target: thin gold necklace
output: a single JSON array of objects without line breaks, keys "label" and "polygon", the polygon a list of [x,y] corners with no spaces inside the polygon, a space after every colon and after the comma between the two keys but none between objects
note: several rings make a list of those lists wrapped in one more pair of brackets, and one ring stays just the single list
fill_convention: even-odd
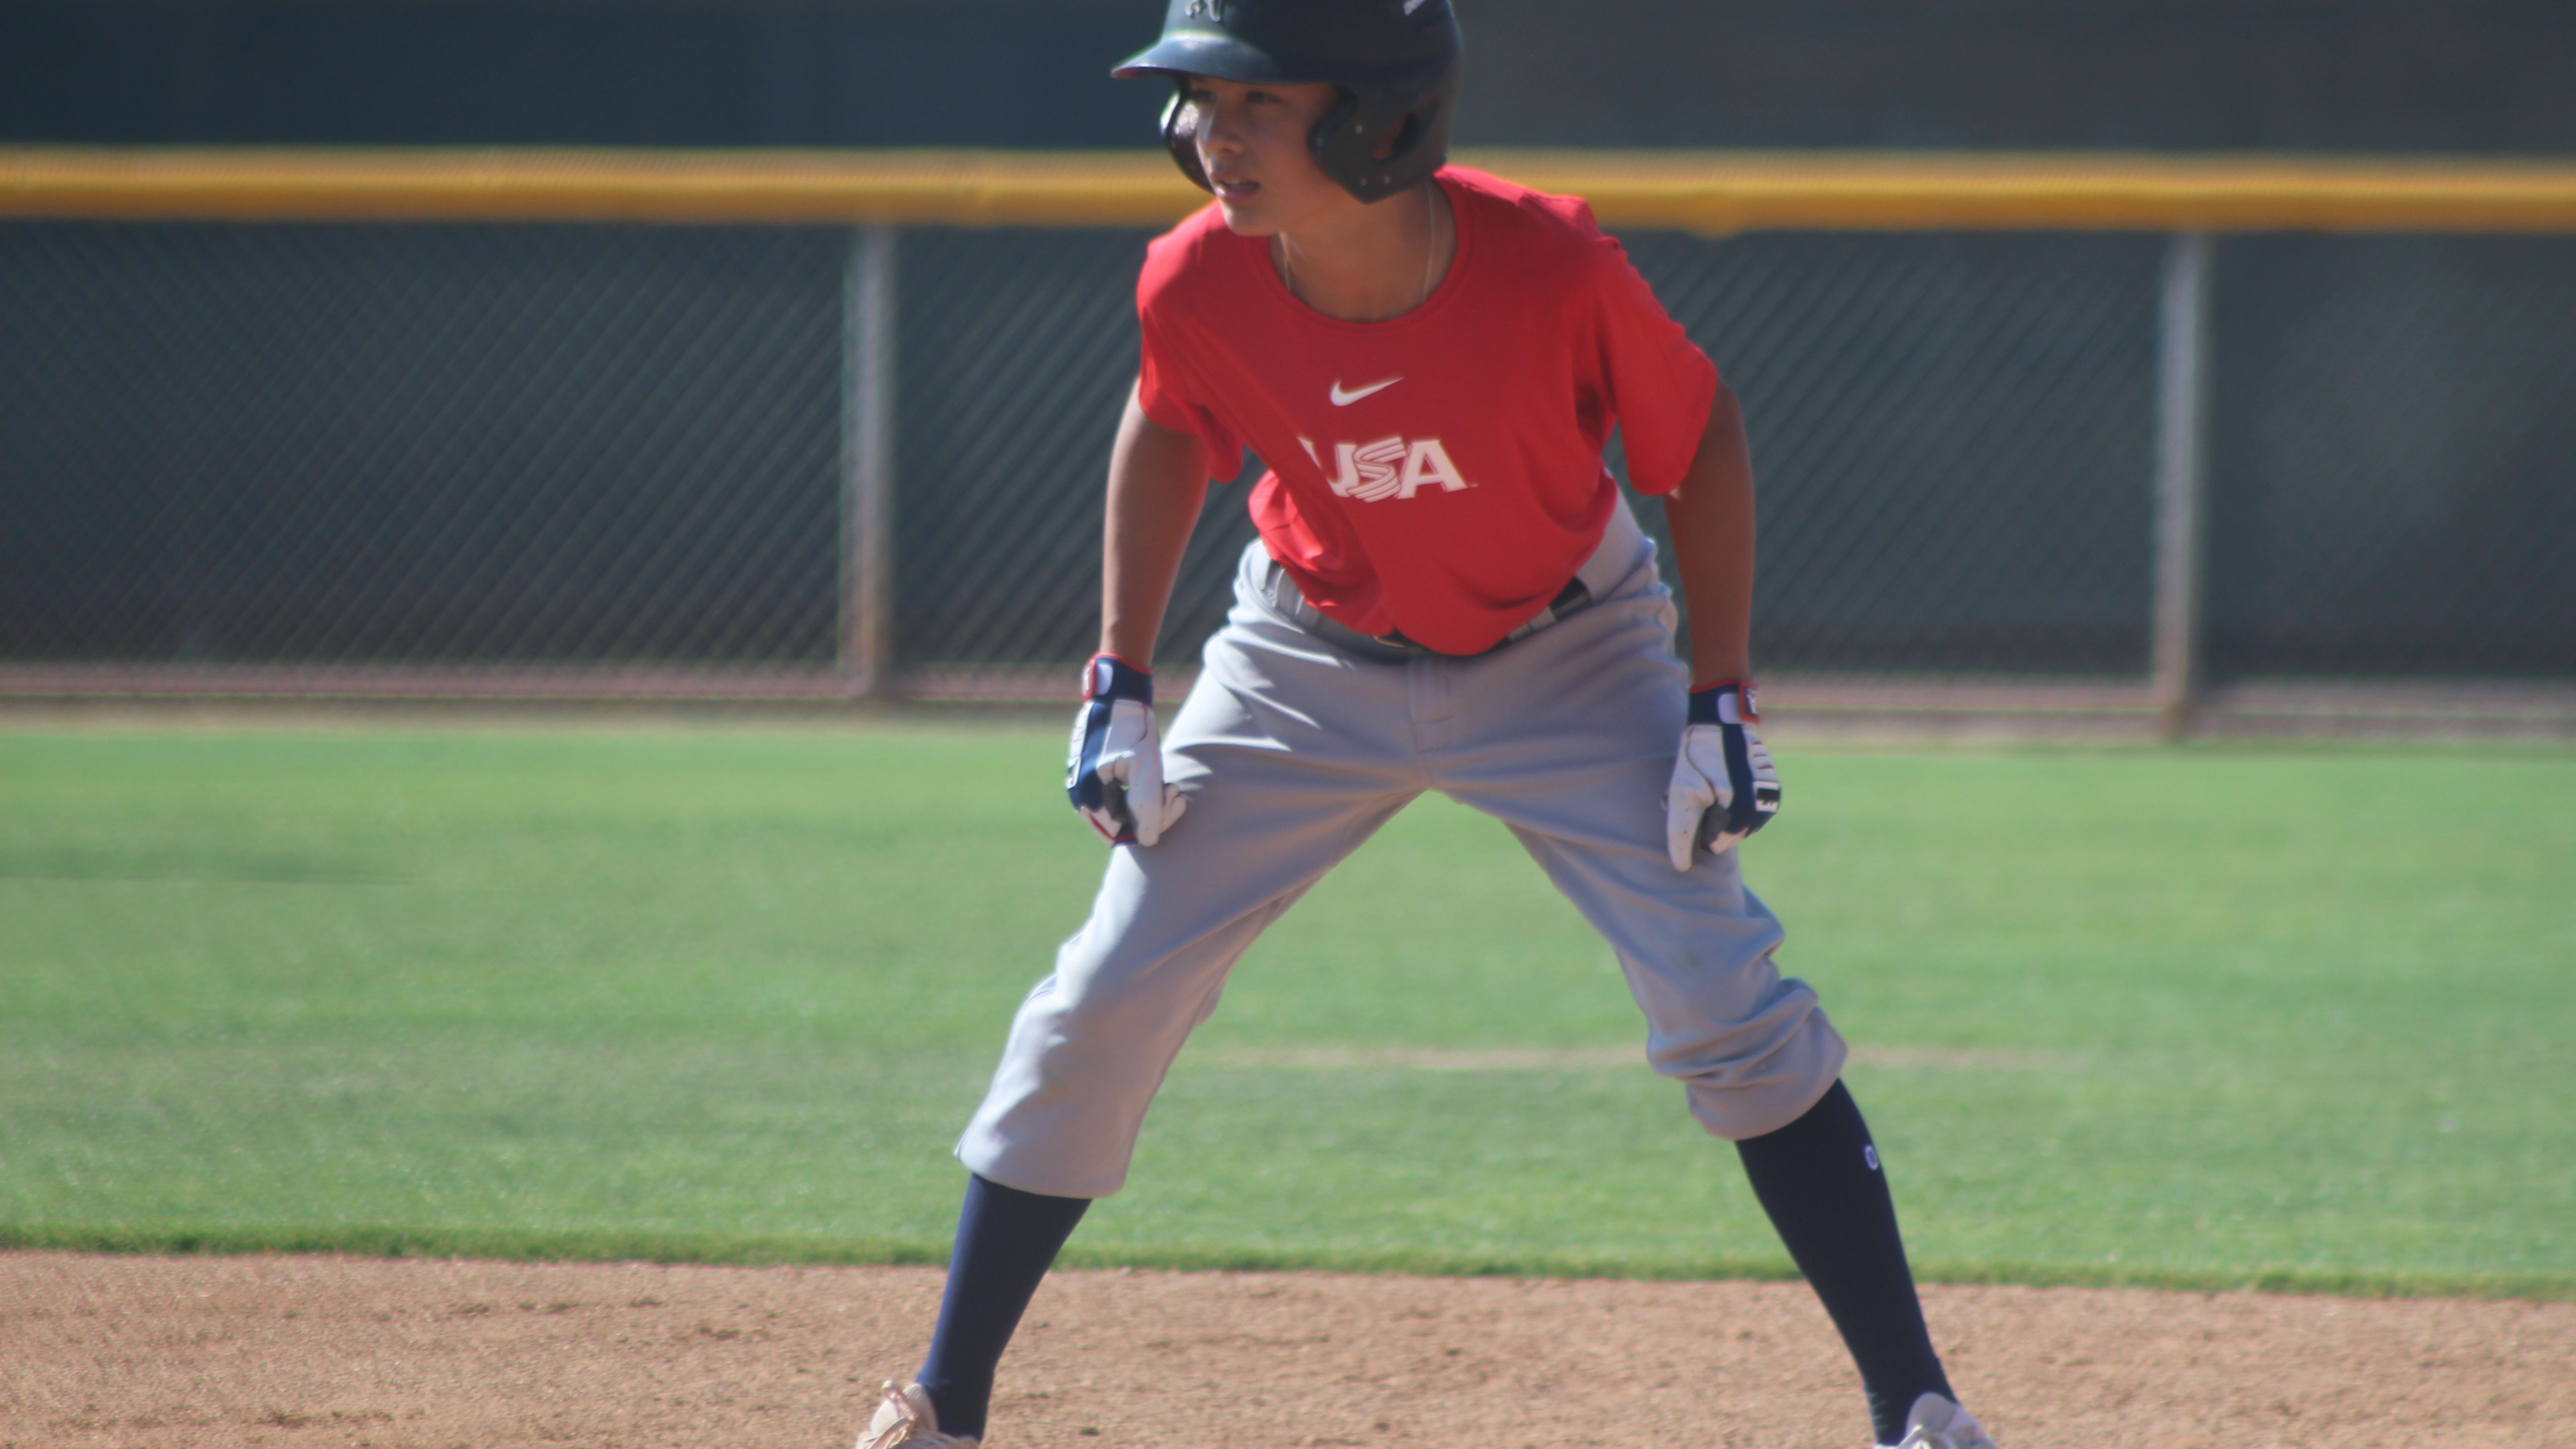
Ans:
[{"label": "thin gold necklace", "polygon": [[[1426,303],[1434,287],[1438,233],[1438,207],[1431,190],[1437,185],[1436,181],[1424,183],[1423,191],[1426,213],[1426,245],[1424,273],[1419,294],[1412,310]],[[1279,264],[1283,282],[1292,295],[1304,300],[1298,291],[1294,277],[1288,236],[1282,232],[1279,237]]]}]

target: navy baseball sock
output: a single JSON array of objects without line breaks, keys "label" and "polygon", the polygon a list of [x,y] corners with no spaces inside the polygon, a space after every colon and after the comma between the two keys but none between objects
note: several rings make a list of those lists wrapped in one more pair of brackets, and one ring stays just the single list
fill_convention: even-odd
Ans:
[{"label": "navy baseball sock", "polygon": [[970,1174],[939,1316],[929,1353],[917,1377],[935,1406],[941,1433],[983,1437],[996,1368],[1036,1288],[1090,1204],[1090,1199],[1046,1196],[1018,1190]]},{"label": "navy baseball sock", "polygon": [[1928,1334],[1905,1254],[1891,1198],[1864,1120],[1844,1085],[1839,1080],[1813,1108],[1783,1129],[1736,1143],[1754,1191],[1792,1256],[1840,1331],[1861,1372],[1879,1444],[1893,1445],[1904,1435],[1906,1414],[1917,1396],[1928,1391],[1954,1398]]}]

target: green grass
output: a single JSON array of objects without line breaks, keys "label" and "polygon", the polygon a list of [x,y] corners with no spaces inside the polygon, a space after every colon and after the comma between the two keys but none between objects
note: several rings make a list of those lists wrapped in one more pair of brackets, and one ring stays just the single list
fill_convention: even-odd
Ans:
[{"label": "green grass", "polygon": [[[0,734],[0,1244],[789,1261],[935,1261],[962,1175],[945,1151],[980,1091],[1013,1005],[1085,909],[1101,857],[1056,794],[1060,741],[1052,728],[922,727],[823,732]],[[2555,750],[2222,750],[1968,753],[1786,752],[1790,813],[1748,848],[1748,875],[1790,924],[1784,956],[1864,1053],[1848,1074],[1874,1124],[1927,1278],[2576,1295],[2576,754]],[[1130,1187],[1087,1219],[1072,1256],[1084,1262],[1679,1274],[1786,1271],[1728,1151],[1690,1126],[1677,1088],[1620,1059],[1643,1035],[1608,955],[1498,828],[1444,801],[1422,801],[1258,945],[1157,1102]]]}]

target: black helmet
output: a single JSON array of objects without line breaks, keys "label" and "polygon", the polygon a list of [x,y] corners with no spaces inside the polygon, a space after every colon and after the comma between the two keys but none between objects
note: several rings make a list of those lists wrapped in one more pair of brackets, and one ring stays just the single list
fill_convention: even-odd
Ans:
[{"label": "black helmet", "polygon": [[[1169,0],[1163,32],[1156,44],[1113,70],[1119,78],[1162,73],[1180,88],[1163,116],[1162,136],[1178,167],[1202,188],[1210,187],[1197,155],[1185,77],[1192,74],[1249,83],[1326,82],[1339,87],[1342,97],[1311,130],[1309,148],[1324,172],[1365,203],[1408,190],[1445,163],[1463,45],[1450,0]],[[1371,149],[1390,129],[1396,132],[1392,154],[1380,160]]]}]

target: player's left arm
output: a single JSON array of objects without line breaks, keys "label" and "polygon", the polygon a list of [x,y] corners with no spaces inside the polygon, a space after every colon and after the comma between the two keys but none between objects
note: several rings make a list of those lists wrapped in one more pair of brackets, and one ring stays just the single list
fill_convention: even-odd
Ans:
[{"label": "player's left arm", "polygon": [[1694,459],[1682,483],[1662,500],[1680,576],[1689,628],[1693,691],[1750,678],[1749,641],[1755,550],[1754,486],[1744,422],[1734,394],[1721,383],[1709,412]]},{"label": "player's left arm", "polygon": [[1759,737],[1748,656],[1755,545],[1754,483],[1741,411],[1731,390],[1719,385],[1693,459],[1682,483],[1664,498],[1667,524],[1681,580],[1690,636],[1692,682],[1689,711],[1666,800],[1668,851],[1676,870],[1688,870],[1701,850],[1723,851],[1757,830],[1780,808],[1777,773]]}]

